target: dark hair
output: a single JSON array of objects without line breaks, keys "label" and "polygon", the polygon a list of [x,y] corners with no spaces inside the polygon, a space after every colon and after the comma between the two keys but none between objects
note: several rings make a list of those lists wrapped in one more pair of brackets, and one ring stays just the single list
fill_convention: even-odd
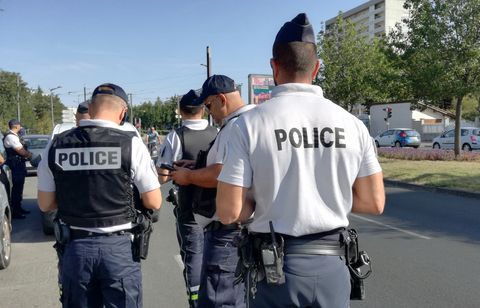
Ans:
[{"label": "dark hair", "polygon": [[195,115],[199,113],[200,113],[203,108],[203,105],[198,105],[200,106],[180,106],[180,109],[183,113],[191,115]]},{"label": "dark hair", "polygon": [[290,42],[288,43],[274,43],[272,51],[273,57],[278,64],[290,75],[304,75],[312,73],[317,62],[317,52],[316,45],[312,43],[300,42]]}]

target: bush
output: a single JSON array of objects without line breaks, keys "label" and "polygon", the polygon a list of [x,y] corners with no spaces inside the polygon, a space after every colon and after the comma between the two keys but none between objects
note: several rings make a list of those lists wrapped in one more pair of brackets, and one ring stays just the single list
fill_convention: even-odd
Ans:
[{"label": "bush", "polygon": [[450,150],[432,149],[423,149],[401,148],[378,148],[378,155],[381,157],[393,159],[414,160],[446,161],[451,161],[455,160],[460,161],[480,161],[480,153],[470,152],[462,152],[460,156],[456,160],[455,156],[454,151]]}]

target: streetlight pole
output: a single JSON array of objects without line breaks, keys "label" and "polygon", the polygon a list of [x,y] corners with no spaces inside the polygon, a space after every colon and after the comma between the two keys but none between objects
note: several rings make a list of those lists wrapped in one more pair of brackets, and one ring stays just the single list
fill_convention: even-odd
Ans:
[{"label": "streetlight pole", "polygon": [[54,116],[53,99],[53,91],[58,89],[62,87],[61,86],[57,86],[57,87],[49,89],[50,91],[50,98],[51,115],[52,127],[52,131],[54,127]]}]

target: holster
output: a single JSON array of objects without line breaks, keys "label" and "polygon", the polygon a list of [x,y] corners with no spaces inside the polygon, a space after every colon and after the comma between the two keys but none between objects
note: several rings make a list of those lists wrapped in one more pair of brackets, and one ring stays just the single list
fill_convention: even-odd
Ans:
[{"label": "holster", "polygon": [[346,264],[349,270],[350,274],[351,289],[350,298],[352,300],[364,300],[366,296],[364,283],[364,279],[368,278],[372,272],[371,260],[366,252],[359,250],[358,241],[358,232],[354,229],[349,229],[342,232],[342,236],[345,246],[345,250]]},{"label": "holster", "polygon": [[237,247],[237,251],[239,258],[235,272],[235,279],[234,284],[246,281],[249,270],[255,266],[254,251],[253,247],[254,245],[253,237],[249,234],[247,228],[243,228],[240,234],[233,239],[233,246]]},{"label": "holster", "polygon": [[147,258],[148,254],[150,240],[150,236],[153,231],[153,224],[151,218],[148,214],[144,213],[138,213],[135,223],[137,225],[132,229],[133,237],[132,249],[133,257],[134,261],[139,262],[143,259],[144,260]]}]

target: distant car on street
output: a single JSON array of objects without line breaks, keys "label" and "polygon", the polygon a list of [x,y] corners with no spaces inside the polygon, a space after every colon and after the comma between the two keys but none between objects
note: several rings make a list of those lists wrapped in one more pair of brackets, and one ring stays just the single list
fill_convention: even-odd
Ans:
[{"label": "distant car on street", "polygon": [[40,161],[41,155],[44,151],[50,139],[50,135],[25,135],[23,138],[26,144],[27,148],[32,154],[32,160],[26,162],[27,172],[28,175],[36,175],[37,166],[31,163],[31,161]]},{"label": "distant car on street", "polygon": [[410,128],[395,128],[384,131],[375,137],[375,143],[377,147],[409,147],[418,148],[421,143],[421,137],[419,133],[415,130]]},{"label": "distant car on street", "polygon": [[[460,134],[461,134],[460,145],[461,149],[464,151],[480,150],[480,128],[470,127],[462,127]],[[444,132],[439,136],[434,138],[432,142],[432,147],[435,149],[453,149],[455,140],[455,129],[451,129]]]}]

